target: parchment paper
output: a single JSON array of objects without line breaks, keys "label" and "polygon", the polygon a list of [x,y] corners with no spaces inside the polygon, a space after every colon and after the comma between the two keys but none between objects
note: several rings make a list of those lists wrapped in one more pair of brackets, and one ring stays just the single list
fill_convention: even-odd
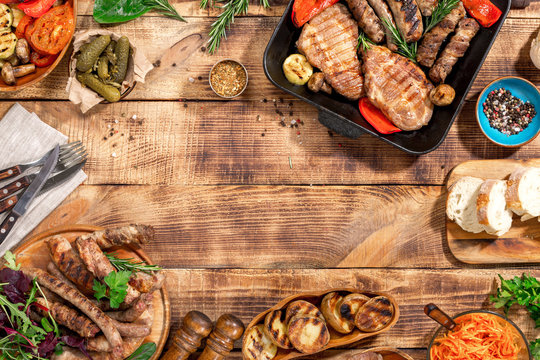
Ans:
[{"label": "parchment paper", "polygon": [[[79,32],[74,35],[74,40],[73,44],[74,50],[71,56],[69,70],[70,74],[66,88],[69,95],[69,100],[78,105],[80,104],[80,110],[84,113],[99,103],[105,99],[92,90],[82,86],[76,78],[76,61],[75,56],[82,45],[88,42],[98,35],[110,35],[112,40],[117,40],[122,36],[107,30],[97,29],[90,30]],[[128,65],[128,70],[120,92],[123,93],[136,82],[144,83],[145,77],[148,72],[153,69],[153,66],[140,50],[139,52],[130,39],[130,43],[134,55],[130,57]]]}]

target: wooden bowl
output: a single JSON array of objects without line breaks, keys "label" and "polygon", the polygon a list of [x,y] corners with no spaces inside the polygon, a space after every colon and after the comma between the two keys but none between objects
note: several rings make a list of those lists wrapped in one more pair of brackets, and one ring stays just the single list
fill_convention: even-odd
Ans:
[{"label": "wooden bowl", "polygon": [[[68,225],[54,228],[38,234],[26,240],[12,252],[17,256],[17,263],[24,267],[34,267],[45,269],[50,259],[49,252],[45,243],[45,239],[55,235],[61,235],[71,242],[75,241],[78,236],[105,229],[104,228],[90,225]],[[151,332],[146,338],[124,343],[124,352],[129,355],[135,350],[144,342],[152,342],[156,343],[156,351],[150,360],[157,360],[166,342],[170,327],[170,303],[167,289],[163,286],[162,289],[153,293],[153,322]],[[123,247],[110,249],[109,252],[115,253],[121,258],[133,258],[138,261],[142,260],[149,264],[153,264],[147,254],[141,249],[130,246],[123,246]]]},{"label": "wooden bowl", "polygon": [[[318,292],[310,292],[293,295],[286,298],[281,301],[274,306],[258,315],[250,322],[245,331],[246,334],[249,329],[256,325],[264,323],[264,320],[267,314],[272,311],[285,309],[290,302],[297,300],[304,300],[312,303],[320,308],[321,301],[325,295],[331,292],[346,293],[359,293],[369,297],[384,296],[388,298],[392,304],[394,309],[393,317],[389,324],[381,330],[374,332],[362,332],[355,328],[350,334],[342,334],[335,331],[329,324],[328,329],[330,333],[330,341],[326,346],[316,353],[329,349],[350,344],[366,338],[374,336],[385,332],[397,323],[399,316],[399,308],[395,299],[386,293],[365,291],[351,288],[336,288]],[[278,348],[277,354],[272,360],[286,360],[313,354],[305,354],[293,349],[286,349]]]},{"label": "wooden bowl", "polygon": [[414,360],[411,356],[397,349],[392,348],[388,347],[373,347],[375,348],[352,350],[345,350],[341,352],[327,356],[326,357],[323,353],[320,358],[318,357],[319,360],[354,360],[354,356],[369,352],[374,352],[383,356],[383,360]]},{"label": "wooden bowl", "polygon": [[[7,85],[0,77],[0,92],[9,92],[18,91],[35,84],[42,80],[54,70],[60,62],[67,51],[71,42],[73,35],[73,33],[68,43],[60,53],[55,61],[50,65],[46,67],[40,68],[36,67],[36,71],[33,73],[17,79],[17,83],[14,85]],[[77,0],[66,0],[72,6],[74,15],[75,28],[77,24]]]}]

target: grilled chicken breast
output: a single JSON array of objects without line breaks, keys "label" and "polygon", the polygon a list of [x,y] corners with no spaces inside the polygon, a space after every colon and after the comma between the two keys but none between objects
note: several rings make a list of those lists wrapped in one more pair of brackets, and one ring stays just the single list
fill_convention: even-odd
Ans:
[{"label": "grilled chicken breast", "polygon": [[433,11],[436,7],[438,4],[438,0],[417,0],[417,2],[419,9],[422,14],[422,15],[427,17],[432,15]]},{"label": "grilled chicken breast", "polygon": [[358,38],[358,27],[345,5],[338,3],[326,9],[304,25],[297,43],[298,50],[305,55],[309,62],[324,73],[326,82],[330,85],[340,94],[351,100],[358,100],[364,93],[364,82],[359,61],[356,50]]},{"label": "grilled chicken breast", "polygon": [[417,52],[417,59],[418,63],[424,66],[429,67],[433,66],[440,47],[448,35],[453,32],[459,21],[465,17],[465,9],[461,1],[460,1],[456,7],[447,15],[433,28],[429,32],[425,34]]},{"label": "grilled chicken breast", "polygon": [[444,49],[429,73],[430,79],[436,83],[444,82],[446,78],[459,58],[463,57],[469,46],[472,39],[477,33],[480,27],[480,26],[476,20],[472,18],[464,18],[459,21],[456,32],[452,37]]},{"label": "grilled chicken breast", "polygon": [[385,36],[384,27],[381,20],[375,13],[373,9],[369,5],[367,0],[346,0],[349,7],[354,17],[357,21],[359,26],[373,42],[378,43],[382,42]]},{"label": "grilled chicken breast", "polygon": [[416,0],[386,0],[394,16],[394,19],[399,29],[408,43],[417,41],[421,38],[423,31],[422,17],[419,10]]},{"label": "grilled chicken breast", "polygon": [[431,118],[433,110],[433,105],[429,97],[429,93],[433,89],[433,85],[429,82],[421,69],[408,59],[391,51],[385,47],[373,45],[363,52],[365,83],[367,95],[372,104],[381,110],[389,120],[402,130],[416,130],[427,124]]}]

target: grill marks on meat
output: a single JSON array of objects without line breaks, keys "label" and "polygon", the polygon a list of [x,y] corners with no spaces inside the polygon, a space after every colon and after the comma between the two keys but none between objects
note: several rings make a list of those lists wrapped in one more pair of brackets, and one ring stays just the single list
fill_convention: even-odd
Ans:
[{"label": "grill marks on meat", "polygon": [[123,311],[119,311],[107,312],[107,315],[113,319],[122,322],[133,322],[137,320],[144,312],[148,308],[148,304],[152,301],[153,295],[151,294],[144,294],[128,309]]},{"label": "grill marks on meat", "polygon": [[459,21],[456,32],[452,37],[431,69],[429,73],[430,79],[436,83],[444,82],[446,78],[459,58],[463,57],[469,46],[472,39],[478,32],[480,27],[477,21],[472,18],[464,18]]},{"label": "grill marks on meat", "polygon": [[55,236],[46,240],[52,259],[58,268],[66,277],[70,281],[75,284],[80,291],[87,295],[93,295],[93,289],[92,291],[94,277],[85,267],[77,253],[73,249],[68,240],[61,236]]},{"label": "grill marks on meat", "polygon": [[434,10],[438,4],[438,0],[417,0],[417,3],[420,10],[423,16],[431,16]]},{"label": "grill marks on meat", "polygon": [[330,85],[340,94],[351,100],[357,100],[364,94],[363,79],[356,50],[358,38],[358,27],[344,4],[338,3],[326,9],[304,25],[297,43],[298,50],[305,55],[309,62],[324,73],[326,82]]},{"label": "grill marks on meat", "polygon": [[[48,308],[52,316],[57,323],[64,326],[80,335],[81,337],[88,338],[93,337],[100,331],[99,327],[92,322],[88,317],[81,315],[75,310],[69,307],[52,301],[48,301],[43,298],[36,298],[36,302],[42,306]],[[47,312],[36,306],[36,311],[43,316],[47,316]]]},{"label": "grill marks on meat", "polygon": [[360,27],[373,42],[378,43],[382,42],[385,36],[383,23],[375,13],[373,9],[369,5],[367,0],[346,0],[349,7],[354,17],[357,21]]},{"label": "grill marks on meat", "polygon": [[423,27],[422,18],[416,2],[415,0],[386,0],[394,16],[394,19],[399,29],[408,43],[417,41],[421,38],[423,31]]},{"label": "grill marks on meat", "polygon": [[148,243],[154,239],[155,233],[153,227],[147,225],[135,224],[131,224],[131,225],[114,229],[108,229],[101,231],[97,231],[91,234],[80,236],[85,239],[90,238],[96,241],[96,242],[101,249],[107,249],[112,247],[130,244],[141,245]]},{"label": "grill marks on meat", "polygon": [[457,7],[456,7],[425,35],[421,43],[418,48],[417,55],[417,60],[419,64],[428,67],[432,67],[435,61],[438,52],[443,42],[449,34],[453,32],[460,20],[464,18],[465,14],[465,8],[460,0]]},{"label": "grill marks on meat", "polygon": [[363,54],[365,82],[367,94],[370,101],[385,114],[385,116],[401,129],[406,130],[416,130],[427,124],[431,118],[433,110],[433,105],[429,98],[429,92],[433,89],[433,85],[429,82],[421,69],[408,59],[391,51],[384,47],[374,45]]},{"label": "grill marks on meat", "polygon": [[[380,19],[387,19],[392,25],[396,26],[391,12],[388,6],[384,0],[367,0]],[[397,47],[393,40],[392,34],[389,28],[383,25],[384,31],[385,31],[387,46],[390,50],[395,51],[397,50]]]},{"label": "grill marks on meat", "polygon": [[151,293],[155,291],[160,289],[163,285],[165,277],[161,272],[143,273],[145,272],[136,272],[130,277],[129,284],[131,286],[138,291],[142,293]]},{"label": "grill marks on meat", "polygon": [[122,338],[115,325],[115,322],[107,316],[87,298],[77,290],[67,285],[60,280],[41,269],[33,268],[22,268],[23,273],[31,278],[36,278],[38,283],[52,291],[72,304],[89,317],[101,330],[113,348],[112,355],[114,359],[121,359],[123,351],[123,343]]}]

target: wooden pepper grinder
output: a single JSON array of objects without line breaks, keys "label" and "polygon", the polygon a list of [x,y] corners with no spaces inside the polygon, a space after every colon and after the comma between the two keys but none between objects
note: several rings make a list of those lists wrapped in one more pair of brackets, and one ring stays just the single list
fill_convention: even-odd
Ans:
[{"label": "wooden pepper grinder", "polygon": [[207,340],[205,349],[198,359],[199,360],[221,360],[227,356],[234,347],[234,342],[242,337],[244,330],[244,325],[241,320],[231,314],[224,314],[218,318],[214,329]]},{"label": "wooden pepper grinder", "polygon": [[201,341],[209,335],[213,327],[212,321],[203,313],[198,311],[189,311],[186,315],[183,320],[181,328],[174,334],[172,347],[160,358],[166,360],[186,360],[189,356],[191,354],[196,351],[201,344]]}]

